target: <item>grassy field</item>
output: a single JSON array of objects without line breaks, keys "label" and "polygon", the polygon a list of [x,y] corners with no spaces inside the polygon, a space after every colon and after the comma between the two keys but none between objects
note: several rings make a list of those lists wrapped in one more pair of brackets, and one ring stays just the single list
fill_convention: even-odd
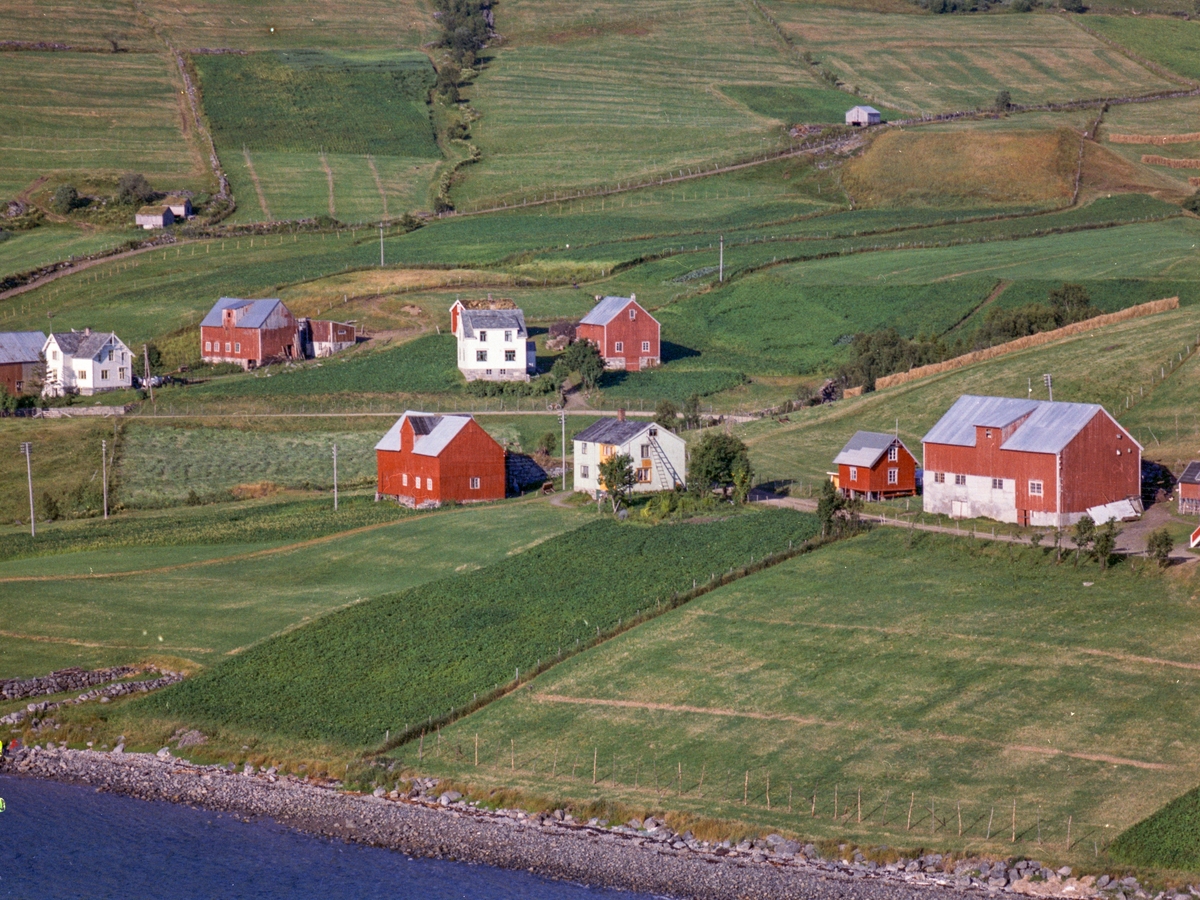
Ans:
[{"label": "grassy field", "polygon": [[120,47],[141,52],[161,51],[161,43],[139,18],[133,7],[107,0],[61,0],[51,3],[32,5],[16,0],[5,0],[0,5],[0,17],[5,21],[5,39],[36,42],[47,41],[63,42],[75,47],[110,51],[109,35],[117,39]]},{"label": "grassy field", "polygon": [[[87,531],[72,533],[85,551],[0,563],[0,677],[31,675],[72,664],[98,664],[144,658],[148,653],[166,653],[209,665],[231,651],[339,607],[502,560],[511,550],[567,531],[583,522],[582,514],[527,500],[420,515],[375,506],[368,496],[361,512],[353,502],[336,515],[331,504],[310,501],[280,511],[297,520],[296,527],[273,517],[274,526],[256,537],[249,529],[238,529],[239,509],[252,516],[253,504],[158,513],[150,519],[160,527],[156,545],[153,535],[140,534],[136,546],[102,549],[112,545],[88,543]],[[376,527],[313,538],[325,518],[339,531],[360,526],[377,516],[399,516],[399,521],[375,518]],[[187,528],[194,516],[206,524],[175,545],[172,529]],[[289,540],[299,527],[304,539]]]},{"label": "grassy field", "polygon": [[1200,26],[1193,22],[1159,16],[1141,17],[1115,16],[1088,16],[1087,24],[1137,54],[1159,64],[1188,79],[1200,80],[1200,59],[1196,56],[1200,49]]},{"label": "grassy field", "polygon": [[139,53],[119,55],[21,52],[0,54],[0,94],[10,99],[0,106],[0,197],[10,198],[42,176],[79,177],[82,173],[117,175],[130,169],[144,173],[156,189],[205,189],[210,176],[186,126],[177,75],[168,56]]},{"label": "grassy field", "polygon": [[45,226],[27,231],[8,233],[7,237],[0,241],[0,273],[11,274],[27,271],[74,256],[82,256],[106,250],[143,235],[142,231],[127,230],[107,231],[89,231],[63,226]]},{"label": "grassy field", "polygon": [[[998,548],[967,540],[886,529],[791,561],[721,589],[564,663],[499,701],[443,730],[437,743],[426,740],[422,763],[411,743],[395,753],[409,766],[487,788],[505,784],[546,798],[625,802],[632,811],[672,809],[819,837],[843,837],[901,847],[916,845],[1087,861],[1123,827],[1153,810],[1200,776],[1191,746],[1200,735],[1191,697],[1200,686],[1189,662],[1196,650],[1192,629],[1194,578],[1120,566],[1101,576],[1095,564],[1055,566],[1053,551]],[[1013,801],[1017,803],[1016,846],[1010,843]],[[1072,818],[1072,853],[1064,850],[1068,817]],[[472,750],[478,734],[479,766]]]},{"label": "grassy field", "polygon": [[864,10],[848,10],[771,0],[765,4],[797,44],[869,98],[911,113],[931,113],[991,106],[999,89],[1009,90],[1013,101],[1021,104],[1146,93],[1173,85],[1055,15],[966,16],[883,16]]},{"label": "grassy field", "polygon": [[[190,681],[138,705],[147,712],[251,729],[258,733],[366,745],[383,743],[385,730],[397,733],[428,716],[437,718],[504,684],[517,669],[534,670],[538,664],[620,626],[623,622],[718,572],[804,540],[817,530],[815,517],[784,510],[768,510],[714,521],[653,526],[618,524],[608,516],[563,537],[527,544],[524,552],[483,570],[355,606],[252,648]],[[594,575],[601,564],[615,577],[598,581]]]}]

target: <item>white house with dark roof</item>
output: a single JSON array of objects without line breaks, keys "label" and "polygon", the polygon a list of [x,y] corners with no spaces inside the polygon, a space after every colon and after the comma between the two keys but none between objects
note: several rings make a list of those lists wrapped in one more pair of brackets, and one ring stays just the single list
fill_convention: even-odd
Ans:
[{"label": "white house with dark roof", "polygon": [[536,372],[536,354],[534,342],[529,341],[522,309],[510,306],[506,308],[476,308],[457,301],[450,309],[452,330],[457,340],[457,365],[467,380],[529,381],[531,374]]},{"label": "white house with dark roof", "polygon": [[573,437],[574,468],[573,489],[595,497],[604,490],[599,471],[600,464],[612,456],[624,454],[632,458],[635,477],[634,492],[642,493],[669,490],[686,484],[686,444],[682,438],[652,421],[628,420],[621,410],[616,418],[602,418]]},{"label": "white house with dark roof", "polygon": [[52,333],[46,340],[42,351],[46,360],[46,374],[42,394],[49,397],[60,396],[72,393],[88,396],[107,391],[129,388],[132,384],[132,358],[128,347],[113,333],[94,332],[89,328],[81,332]]}]

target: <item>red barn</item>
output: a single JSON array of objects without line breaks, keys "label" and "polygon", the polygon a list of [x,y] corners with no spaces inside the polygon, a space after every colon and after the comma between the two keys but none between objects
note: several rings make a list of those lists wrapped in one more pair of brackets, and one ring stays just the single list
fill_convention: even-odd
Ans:
[{"label": "red barn", "polygon": [[297,319],[279,299],[250,300],[233,298],[221,298],[201,322],[202,359],[206,362],[215,363],[227,362],[235,363],[248,370],[273,361],[303,358]]},{"label": "red barn", "polygon": [[634,371],[659,365],[661,361],[660,342],[660,325],[636,300],[636,294],[627,298],[614,296],[604,297],[581,321],[576,330],[578,339],[591,341],[599,349],[607,368]]},{"label": "red barn", "polygon": [[376,446],[378,479],[377,497],[391,497],[406,505],[421,508],[435,507],[449,500],[464,502],[499,500],[506,496],[506,452],[470,415],[440,415],[408,411],[389,430]]},{"label": "red barn", "polygon": [[0,333],[0,385],[11,396],[18,396],[30,392],[34,389],[35,371],[39,365],[42,352],[47,341],[45,333],[37,332],[10,332]]},{"label": "red barn", "polygon": [[962,395],[924,438],[924,511],[962,518],[984,517],[1026,525],[1064,528],[1078,521],[1090,508],[1125,500],[1141,502],[1141,445],[1099,405]]},{"label": "red barn", "polygon": [[916,494],[916,459],[896,435],[862,431],[857,431],[834,460],[838,468],[836,486],[845,497],[853,498],[861,496],[870,501]]}]

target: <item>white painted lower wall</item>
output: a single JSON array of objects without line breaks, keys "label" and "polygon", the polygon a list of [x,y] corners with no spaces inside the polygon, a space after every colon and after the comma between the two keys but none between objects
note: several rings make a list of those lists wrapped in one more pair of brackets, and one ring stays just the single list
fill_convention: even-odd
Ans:
[{"label": "white painted lower wall", "polygon": [[1005,479],[1003,489],[993,489],[991,477],[967,475],[965,485],[954,485],[954,474],[946,472],[946,482],[936,483],[930,478],[926,478],[924,485],[923,506],[924,512],[951,516],[955,518],[990,518],[1002,522],[1017,523],[1016,494],[1015,480]]}]

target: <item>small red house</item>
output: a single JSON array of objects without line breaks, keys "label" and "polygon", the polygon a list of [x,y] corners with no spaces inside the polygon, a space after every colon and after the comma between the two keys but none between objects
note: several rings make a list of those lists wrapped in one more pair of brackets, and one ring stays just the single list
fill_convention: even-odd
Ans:
[{"label": "small red house", "polygon": [[1141,445],[1099,405],[962,395],[924,438],[924,511],[962,518],[986,517],[1022,525],[1064,527],[1074,524],[1090,509],[1129,499],[1138,508],[1141,491]]},{"label": "small red house", "polygon": [[376,499],[390,497],[405,505],[421,508],[435,507],[446,501],[473,502],[504,499],[506,492],[506,452],[470,415],[441,415],[407,411],[389,430],[376,446],[378,481]]},{"label": "small red house", "polygon": [[614,296],[604,297],[581,321],[576,330],[578,339],[587,340],[596,345],[604,359],[606,368],[633,371],[661,365],[660,340],[660,324],[636,300],[636,294],[627,298]]},{"label": "small red house", "polygon": [[1179,495],[1179,514],[1200,514],[1200,462],[1190,461],[1178,481]]},{"label": "small red house", "polygon": [[273,361],[303,358],[297,320],[282,302],[277,299],[250,300],[233,298],[221,298],[201,322],[202,360],[212,363],[228,362],[237,364],[248,370]]},{"label": "small red house", "polygon": [[896,435],[862,431],[857,431],[834,460],[838,468],[835,485],[844,496],[852,499],[861,496],[868,501],[916,495],[916,459]]}]

